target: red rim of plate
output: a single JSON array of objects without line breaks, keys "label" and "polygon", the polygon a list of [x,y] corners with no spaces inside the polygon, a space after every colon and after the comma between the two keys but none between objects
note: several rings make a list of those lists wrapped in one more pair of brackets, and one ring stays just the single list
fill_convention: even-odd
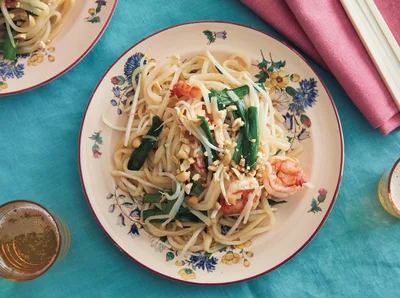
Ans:
[{"label": "red rim of plate", "polygon": [[[171,26],[158,31],[142,39],[133,45],[117,58],[100,79],[91,96],[84,114],[80,130],[78,144],[78,160],[79,172],[82,185],[86,200],[96,220],[109,239],[124,253],[132,260],[146,269],[162,277],[183,283],[198,285],[213,286],[233,284],[243,282],[260,277],[278,268],[288,262],[310,243],[310,242],[316,235],[327,219],[331,211],[336,200],[342,179],[344,156],[344,146],[342,129],[337,110],[331,95],[326,86],[312,66],[307,62],[305,58],[292,47],[275,37],[259,29],[246,25],[234,22],[211,20],[213,21],[206,20],[202,21],[198,21],[183,23]],[[166,275],[151,268],[140,262],[127,252],[120,246],[118,244],[105,229],[94,211],[87,194],[84,180],[82,175],[81,164],[81,157],[80,150],[81,148],[82,132],[87,112],[95,93],[105,77],[116,63],[127,53],[144,41],[162,32],[178,27],[197,23],[223,23],[243,27],[260,32],[274,39],[293,51],[296,54],[306,63],[318,78],[327,93],[333,108],[336,118],[340,134],[341,152],[341,161],[339,175],[334,195],[331,203],[324,217],[319,225],[307,241],[290,256],[280,263],[262,273],[238,280],[234,281],[218,283],[203,283],[186,281]]]},{"label": "red rim of plate", "polygon": [[61,76],[67,72],[75,66],[89,53],[99,40],[108,26],[115,11],[118,0],[115,0],[114,4],[108,17],[103,27],[95,39],[92,43],[79,58],[66,68],[57,74],[50,78],[33,86],[28,87],[24,89],[19,90],[5,93],[0,93],[0,97],[14,95],[20,93],[26,92],[37,88],[46,84],[52,81]]}]

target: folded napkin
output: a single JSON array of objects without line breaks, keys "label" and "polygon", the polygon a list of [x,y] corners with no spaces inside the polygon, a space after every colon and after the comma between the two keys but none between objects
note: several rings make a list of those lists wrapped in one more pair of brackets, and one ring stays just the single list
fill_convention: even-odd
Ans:
[{"label": "folded napkin", "polygon": [[[352,100],[369,121],[374,128],[379,128],[382,133],[386,134],[400,126],[400,112],[385,85],[345,12],[339,0],[241,0],[277,30],[284,35],[322,66],[329,69],[337,79]],[[375,0],[376,3],[398,42],[400,37],[400,22],[398,16],[400,12],[400,0]]]}]

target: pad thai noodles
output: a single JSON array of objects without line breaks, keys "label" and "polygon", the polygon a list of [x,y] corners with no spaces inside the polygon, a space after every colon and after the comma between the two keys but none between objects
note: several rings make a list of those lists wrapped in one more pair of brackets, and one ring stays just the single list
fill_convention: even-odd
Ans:
[{"label": "pad thai noodles", "polygon": [[204,251],[212,253],[227,245],[239,245],[258,235],[271,230],[275,223],[274,209],[269,204],[268,198],[285,198],[297,192],[306,182],[305,174],[297,159],[286,155],[290,144],[281,126],[283,119],[274,109],[267,88],[262,84],[254,82],[249,70],[252,65],[251,58],[236,52],[223,61],[218,61],[208,50],[187,60],[182,60],[177,54],[159,62],[144,56],[132,76],[133,96],[126,101],[124,112],[127,116],[126,127],[116,127],[103,118],[106,123],[113,128],[125,132],[114,153],[115,168],[111,172],[118,186],[133,196],[143,198],[143,206],[140,217],[145,230],[156,237],[166,237],[171,246],[181,251],[183,255],[188,251]]}]

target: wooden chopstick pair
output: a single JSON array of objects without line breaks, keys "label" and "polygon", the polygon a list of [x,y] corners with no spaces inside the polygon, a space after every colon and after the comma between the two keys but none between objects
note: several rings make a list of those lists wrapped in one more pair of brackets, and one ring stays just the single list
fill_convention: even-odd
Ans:
[{"label": "wooden chopstick pair", "polygon": [[340,0],[345,10],[374,63],[400,111],[400,47],[378,9],[373,0]]}]

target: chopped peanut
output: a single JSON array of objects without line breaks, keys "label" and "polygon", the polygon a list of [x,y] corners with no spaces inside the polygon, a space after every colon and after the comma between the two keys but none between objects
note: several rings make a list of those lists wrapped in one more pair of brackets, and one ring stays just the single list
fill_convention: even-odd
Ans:
[{"label": "chopped peanut", "polygon": [[196,196],[192,196],[187,200],[187,204],[188,203],[192,205],[194,205],[198,203],[198,197]]},{"label": "chopped peanut", "polygon": [[233,105],[229,106],[226,108],[227,112],[236,111],[237,110],[237,106],[236,105]]},{"label": "chopped peanut", "polygon": [[245,159],[243,158],[241,158],[239,164],[242,168],[243,167],[245,166]]},{"label": "chopped peanut", "polygon": [[236,201],[236,197],[234,196],[228,196],[227,198],[229,203],[233,205],[235,205]]},{"label": "chopped peanut", "polygon": [[196,173],[192,178],[194,181],[198,181],[201,177],[200,174]]},{"label": "chopped peanut", "polygon": [[230,139],[226,139],[224,142],[225,147],[229,149],[233,148],[232,147],[232,141]]},{"label": "chopped peanut", "polygon": [[190,177],[190,173],[188,172],[182,172],[180,173],[176,176],[176,177],[179,182],[184,182],[188,181]]},{"label": "chopped peanut", "polygon": [[140,138],[135,138],[132,142],[132,146],[133,148],[137,148],[139,147],[141,143]]},{"label": "chopped peanut", "polygon": [[190,153],[190,147],[186,144],[182,144],[181,149],[182,150],[188,154]]},{"label": "chopped peanut", "polygon": [[181,228],[183,228],[183,227],[182,223],[178,220],[175,220],[176,225]]},{"label": "chopped peanut", "polygon": [[215,160],[212,164],[216,166],[220,164],[220,161],[219,160]]},{"label": "chopped peanut", "polygon": [[188,194],[189,194],[193,185],[193,183],[188,183],[190,184],[186,184],[184,188],[185,193]]},{"label": "chopped peanut", "polygon": [[235,131],[239,130],[243,125],[244,127],[244,123],[241,118],[237,118],[237,120],[236,118],[232,124],[232,130]]},{"label": "chopped peanut", "polygon": [[190,164],[188,160],[184,160],[180,165],[180,169],[182,172],[188,170],[190,168]]},{"label": "chopped peanut", "polygon": [[218,118],[222,119],[223,118],[226,116],[226,111],[222,110],[220,111],[218,111],[217,114]]},{"label": "chopped peanut", "polygon": [[189,155],[188,157],[188,153],[187,153],[181,148],[178,152],[176,156],[177,156],[177,158],[186,160],[187,158],[188,160]]},{"label": "chopped peanut", "polygon": [[232,158],[231,154],[232,153],[228,152],[224,155],[223,159],[223,163],[225,166],[229,165]]},{"label": "chopped peanut", "polygon": [[208,170],[216,172],[217,170],[217,166],[213,165],[209,165],[211,166],[208,166]]},{"label": "chopped peanut", "polygon": [[206,150],[203,154],[205,154],[203,155],[207,157],[208,155],[207,151]]}]

